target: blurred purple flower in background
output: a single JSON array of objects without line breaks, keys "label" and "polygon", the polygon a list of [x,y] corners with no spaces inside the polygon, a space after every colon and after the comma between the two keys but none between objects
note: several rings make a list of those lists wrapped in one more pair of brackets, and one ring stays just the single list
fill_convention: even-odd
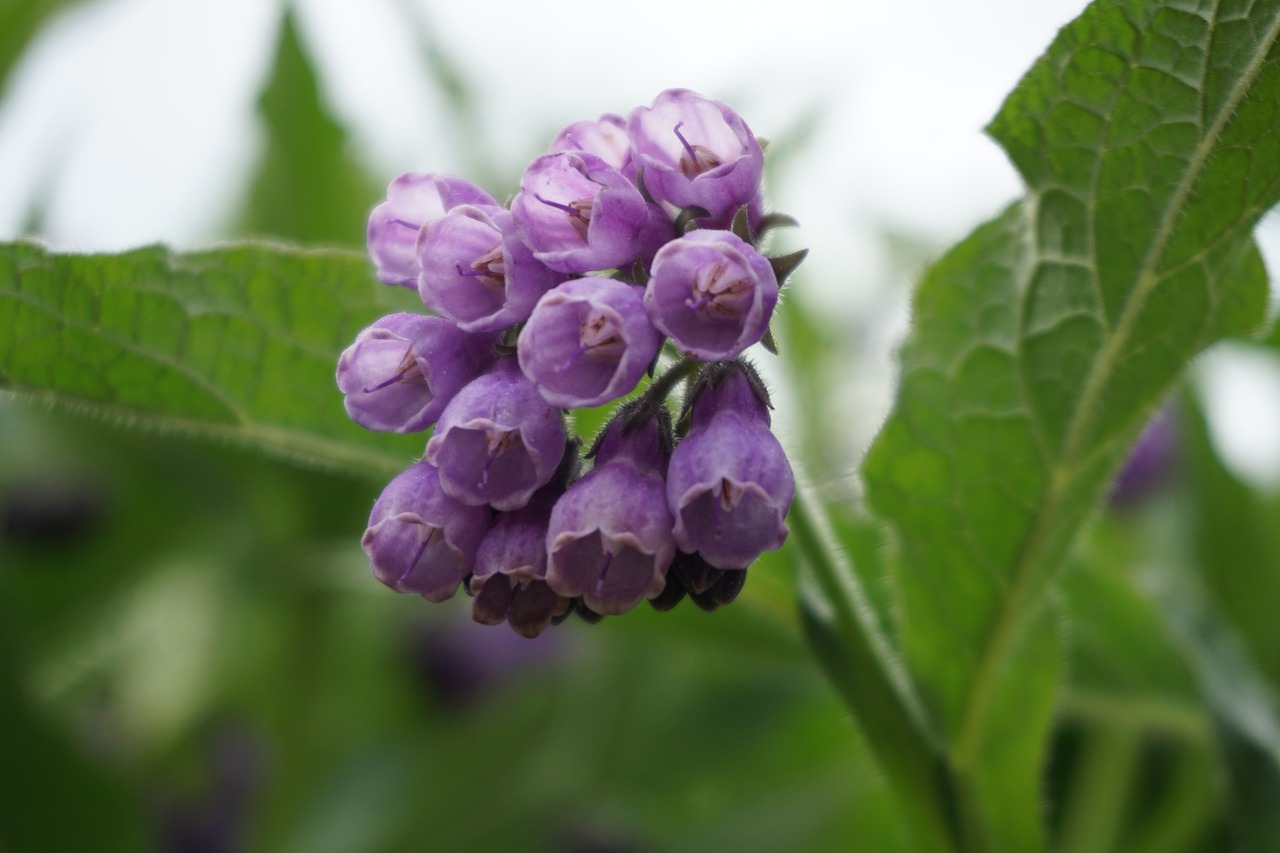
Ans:
[{"label": "blurred purple flower in background", "polygon": [[198,792],[179,795],[166,791],[159,796],[155,807],[156,847],[162,853],[231,853],[244,849],[253,809],[266,780],[267,763],[263,741],[256,733],[239,725],[224,725],[208,736],[205,750],[208,766],[203,774],[204,783]]},{"label": "blurred purple flower in background", "polygon": [[1176,465],[1178,450],[1177,412],[1174,406],[1166,406],[1157,413],[1143,430],[1124,465],[1112,484],[1109,501],[1113,507],[1124,509],[1133,508],[1151,496],[1168,480]]}]

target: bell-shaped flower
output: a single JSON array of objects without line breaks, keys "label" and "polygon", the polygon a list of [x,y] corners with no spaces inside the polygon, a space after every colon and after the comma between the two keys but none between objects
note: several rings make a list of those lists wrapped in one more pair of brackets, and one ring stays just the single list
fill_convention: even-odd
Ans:
[{"label": "bell-shaped flower", "polygon": [[548,555],[547,584],[561,596],[580,599],[595,614],[611,615],[626,612],[643,599],[658,596],[665,586],[665,576],[674,556],[673,520],[664,496],[663,479],[668,453],[658,418],[650,417],[635,425],[621,414],[610,423],[596,450],[594,468],[570,487],[553,508],[546,540]]},{"label": "bell-shaped flower", "polygon": [[638,190],[622,173],[597,155],[581,151],[568,151],[540,156],[526,169],[521,181],[521,191],[512,201],[511,210],[519,236],[533,251],[535,257],[553,269],[572,274],[627,267],[640,255],[640,236],[650,224],[648,206]]},{"label": "bell-shaped flower", "polygon": [[598,406],[623,396],[634,388],[658,353],[662,338],[646,314],[639,288],[616,280],[594,277],[569,280],[550,291],[539,300],[517,341],[520,366],[548,402],[565,409]]},{"label": "bell-shaped flower", "polygon": [[495,625],[505,621],[521,636],[534,637],[567,613],[572,601],[552,590],[546,581],[547,561],[546,541],[551,510],[564,488],[553,483],[536,493],[525,507],[498,515],[492,527],[479,546],[474,571],[468,585],[473,595],[473,619],[483,624]]},{"label": "bell-shaped flower", "polygon": [[595,121],[587,120],[576,122],[563,129],[552,141],[547,153],[558,153],[570,151],[580,151],[596,155],[623,174],[630,182],[635,183],[637,169],[633,161],[626,119],[616,114],[605,114]]},{"label": "bell-shaped flower", "polygon": [[525,505],[533,493],[550,480],[563,454],[566,436],[560,413],[543,399],[536,387],[521,372],[514,357],[501,358],[495,367],[463,388],[445,408],[426,447],[426,460],[440,468],[440,480],[445,491],[456,499],[471,505],[489,504],[500,510],[512,510]]},{"label": "bell-shaped flower", "polygon": [[510,212],[497,207],[467,205],[458,207],[423,228],[419,245],[420,274],[418,284],[420,296],[428,307],[470,332],[497,331],[527,319],[538,298],[566,277],[538,261],[516,234]]},{"label": "bell-shaped flower", "polygon": [[493,335],[474,335],[463,332],[444,318],[399,312],[382,318],[363,330],[339,358],[336,375],[338,387],[345,395],[344,405],[351,419],[368,430],[404,433],[422,431],[434,423],[453,396],[496,360],[495,339]]},{"label": "bell-shaped flower", "polygon": [[763,552],[781,547],[788,531],[784,520],[794,496],[794,478],[783,449],[770,430],[768,407],[757,391],[756,382],[737,364],[706,381],[693,403],[688,434],[675,448],[667,474],[666,495],[675,520],[674,535],[681,551],[700,554],[710,565],[720,569],[744,569]]},{"label": "bell-shaped flower", "polygon": [[780,292],[776,276],[770,262],[747,243],[728,231],[695,230],[663,246],[653,260],[643,302],[655,326],[671,338],[676,347],[689,358],[710,362],[731,360],[764,337]]},{"label": "bell-shaped flower", "polygon": [[671,89],[661,93],[650,107],[639,107],[629,116],[628,129],[634,160],[641,171],[643,184],[654,200],[678,208],[697,206],[707,210],[710,219],[727,225],[736,209],[753,201],[758,196],[763,168],[763,149],[741,117],[726,105],[685,89]]},{"label": "bell-shaped flower", "polygon": [[436,467],[420,461],[392,480],[375,503],[361,545],[370,560],[372,572],[377,579],[399,592],[416,593],[431,601],[444,601],[455,593],[462,578],[471,571],[477,549],[491,522],[488,507],[464,505],[442,491]]},{"label": "bell-shaped flower", "polygon": [[378,279],[387,284],[416,288],[420,270],[416,248],[420,229],[455,207],[464,204],[497,205],[491,196],[479,187],[461,178],[424,173],[411,172],[400,175],[388,185],[387,200],[374,208],[370,215],[367,230],[367,248],[377,270]]}]

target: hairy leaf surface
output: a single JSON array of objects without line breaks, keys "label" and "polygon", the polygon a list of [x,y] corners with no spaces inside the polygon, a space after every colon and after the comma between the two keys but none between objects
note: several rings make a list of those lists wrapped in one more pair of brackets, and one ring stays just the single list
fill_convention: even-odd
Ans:
[{"label": "hairy leaf surface", "polygon": [[348,420],[333,378],[337,357],[365,324],[390,311],[411,309],[417,300],[406,290],[379,285],[362,255],[332,251],[309,251],[262,244],[232,246],[184,255],[153,246],[117,255],[55,255],[32,243],[0,245],[0,386],[27,397],[71,406],[108,417],[236,440],[293,458],[384,476],[401,468],[422,451],[423,437],[370,434]]},{"label": "hairy leaf surface", "polygon": [[1169,3],[1099,0],[1065,30],[1012,94],[990,128],[1027,181],[1028,197],[954,249],[928,273],[915,294],[912,331],[902,350],[902,377],[896,406],[864,465],[870,505],[898,531],[905,656],[931,720],[950,750],[969,822],[982,847],[1025,850],[1042,847],[1038,778],[1061,665],[1045,591],[1133,437],[1194,353],[1219,337],[1260,326],[1265,306],[1266,276],[1250,233],[1259,216],[1280,197],[1280,72],[1275,49],[1280,2]]}]

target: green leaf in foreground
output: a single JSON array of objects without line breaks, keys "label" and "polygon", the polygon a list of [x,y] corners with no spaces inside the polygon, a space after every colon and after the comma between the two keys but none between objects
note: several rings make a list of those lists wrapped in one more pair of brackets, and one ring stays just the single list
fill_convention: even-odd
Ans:
[{"label": "green leaf in foreground", "polygon": [[117,255],[55,255],[32,243],[0,245],[0,386],[25,398],[61,404],[101,416],[239,441],[289,458],[381,475],[403,468],[422,448],[422,437],[370,434],[348,420],[333,379],[337,357],[361,328],[383,314],[412,308],[417,301],[407,290],[379,285],[362,255],[333,251],[310,251],[263,244],[236,245],[184,255],[153,246]]},{"label": "green leaf in foreground", "polygon": [[930,721],[947,746],[970,839],[978,848],[1041,849],[1039,777],[1061,666],[1045,592],[1134,435],[1194,353],[1222,335],[1257,327],[1263,319],[1267,278],[1250,233],[1259,216],[1280,197],[1280,66],[1275,53],[1280,3],[1169,3],[1099,0],[1065,30],[1010,97],[990,127],[1028,183],[1028,199],[977,231],[930,270],[914,295],[912,332],[902,350],[902,378],[896,406],[864,465],[870,506],[897,531],[904,654]]}]

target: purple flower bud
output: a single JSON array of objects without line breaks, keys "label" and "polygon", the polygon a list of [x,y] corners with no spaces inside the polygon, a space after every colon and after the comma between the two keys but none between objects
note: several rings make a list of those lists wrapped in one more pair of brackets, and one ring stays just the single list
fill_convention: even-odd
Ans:
[{"label": "purple flower bud", "polygon": [[491,371],[462,388],[445,409],[426,448],[426,461],[439,466],[443,490],[458,500],[471,505],[490,504],[500,510],[512,510],[524,506],[534,492],[550,480],[564,452],[566,435],[560,413],[543,399],[535,385],[522,374],[514,358],[504,358]]},{"label": "purple flower bud", "polygon": [[640,250],[639,238],[649,222],[648,206],[638,190],[623,174],[596,155],[580,151],[550,154],[539,157],[526,169],[521,181],[521,191],[512,202],[511,210],[519,236],[531,247],[536,258],[555,270],[574,274],[628,266],[638,257]]},{"label": "purple flower bud", "polygon": [[780,290],[770,262],[742,239],[727,231],[695,230],[663,246],[654,259],[643,302],[655,326],[670,337],[685,356],[707,362],[732,360],[765,335]]},{"label": "purple flower bud", "polygon": [[547,534],[552,507],[563,490],[553,484],[535,494],[528,505],[512,512],[500,514],[479,547],[470,587],[474,595],[473,618],[483,624],[496,625],[506,620],[516,632],[527,637],[535,637],[568,611],[571,601],[552,590],[546,582],[547,560]]},{"label": "purple flower bud", "polygon": [[397,591],[416,593],[431,601],[439,602],[452,597],[462,579],[470,570],[478,547],[491,522],[488,507],[465,505],[443,492],[436,467],[420,461],[394,478],[376,501],[361,543],[376,578]]},{"label": "purple flower bud", "polygon": [[642,298],[637,288],[612,279],[595,277],[569,280],[542,296],[518,338],[519,365],[549,403],[566,409],[601,405],[632,391],[656,356],[662,340],[645,311]]},{"label": "purple flower bud", "polygon": [[615,417],[597,448],[595,467],[564,494],[553,508],[546,540],[548,555],[547,583],[563,597],[580,597],[592,612],[607,615],[624,613],[643,599],[658,596],[664,588],[664,578],[674,556],[673,521],[664,496],[663,479],[667,454],[657,419],[647,419],[623,435],[627,418]]},{"label": "purple flower bud", "polygon": [[500,208],[465,205],[456,208],[422,229],[419,245],[419,256],[422,272],[418,280],[419,294],[429,308],[457,323],[463,331],[476,332],[496,331],[526,319],[539,297],[566,277],[541,264],[516,234],[510,213]]},{"label": "purple flower bud", "polygon": [[628,124],[634,159],[643,172],[643,184],[655,200],[681,208],[695,205],[706,209],[713,220],[731,216],[735,209],[752,201],[758,193],[763,167],[763,150],[743,120],[725,104],[684,89],[671,89],[660,94],[649,108],[641,107],[632,112]]},{"label": "purple flower bud", "polygon": [[769,410],[741,369],[733,369],[718,386],[708,382],[693,403],[689,432],[673,452],[667,478],[666,495],[675,518],[674,536],[682,552],[697,552],[712,566],[722,569],[741,569],[750,565],[763,551],[780,548],[788,534],[784,519],[794,496],[794,478],[784,452],[769,428]]},{"label": "purple flower bud", "polygon": [[453,207],[464,204],[496,205],[495,201],[480,188],[460,178],[413,172],[400,175],[388,185],[387,200],[373,209],[370,215],[367,232],[368,250],[377,268],[378,279],[387,284],[416,287],[419,271],[416,247],[419,231],[422,226],[442,216]]},{"label": "purple flower bud", "polygon": [[346,395],[344,403],[350,418],[368,430],[405,433],[423,430],[432,425],[455,394],[495,361],[494,336],[468,335],[443,318],[399,312],[382,318],[361,332],[339,358],[336,377],[339,389]]},{"label": "purple flower bud", "polygon": [[599,157],[634,183],[637,170],[632,158],[630,140],[627,134],[627,124],[624,118],[615,114],[607,114],[594,121],[586,120],[569,125],[554,138],[548,150],[551,154],[572,151],[586,152]]}]

